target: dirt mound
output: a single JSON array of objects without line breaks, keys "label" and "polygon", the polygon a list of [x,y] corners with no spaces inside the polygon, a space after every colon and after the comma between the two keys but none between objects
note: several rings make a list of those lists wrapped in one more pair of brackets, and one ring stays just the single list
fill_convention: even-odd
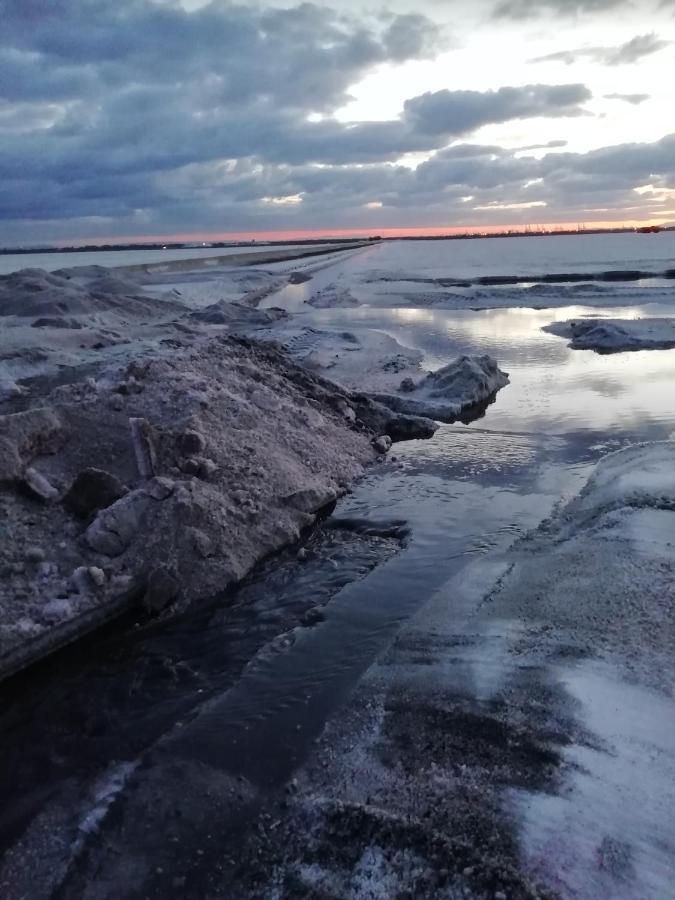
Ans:
[{"label": "dirt mound", "polygon": [[51,273],[38,269],[24,269],[6,276],[0,276],[0,317],[11,316],[38,318],[42,317],[83,316],[111,312],[130,317],[143,317],[180,309],[180,305],[170,300],[146,295],[141,287],[127,279],[122,279],[99,267],[87,267],[82,270],[74,269]]}]

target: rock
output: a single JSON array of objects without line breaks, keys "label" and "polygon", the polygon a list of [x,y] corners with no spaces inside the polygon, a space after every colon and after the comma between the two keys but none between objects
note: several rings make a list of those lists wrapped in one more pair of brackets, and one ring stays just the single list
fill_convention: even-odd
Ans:
[{"label": "rock", "polygon": [[351,423],[355,423],[357,418],[354,409],[345,402],[341,400],[338,404],[338,410],[347,421]]},{"label": "rock", "polygon": [[14,481],[20,477],[22,468],[21,459],[16,444],[10,438],[6,437],[0,436],[0,483]]},{"label": "rock", "polygon": [[156,458],[153,430],[146,418],[137,418],[131,417],[129,421],[133,446],[139,475],[143,478],[150,478],[155,474]]},{"label": "rock", "polygon": [[79,594],[89,594],[93,586],[88,567],[84,566],[80,566],[75,569],[72,574],[70,580],[72,588]]},{"label": "rock", "polygon": [[101,588],[106,584],[106,574],[100,567],[92,566],[88,568],[88,575],[95,586]]},{"label": "rock", "polygon": [[298,560],[303,562],[307,560],[308,558],[308,554],[307,550],[303,547],[298,550],[297,554],[297,558]]},{"label": "rock", "polygon": [[131,375],[124,381],[119,383],[115,389],[117,393],[125,396],[136,393],[141,393],[143,390],[143,385],[139,383],[133,375]]},{"label": "rock", "polygon": [[129,575],[120,574],[118,575],[114,575],[111,580],[111,588],[114,594],[117,596],[129,593],[132,589],[134,584],[134,579]]},{"label": "rock", "polygon": [[318,606],[314,606],[307,610],[300,620],[301,624],[306,627],[312,626],[324,621],[326,617],[324,611]]},{"label": "rock", "polygon": [[296,509],[306,513],[314,513],[334,502],[337,498],[337,491],[331,486],[327,486],[320,488],[308,488],[294,492],[293,494],[288,495],[282,499],[285,504]]},{"label": "rock", "polygon": [[50,327],[60,329],[73,329],[78,330],[83,327],[79,321],[73,318],[57,317],[40,317],[34,320],[31,324],[32,328]]},{"label": "rock", "polygon": [[81,519],[87,519],[100,510],[108,507],[128,493],[128,489],[117,477],[106,471],[98,468],[91,467],[83,470],[77,475],[73,483],[63,499],[63,505],[71,513]]},{"label": "rock", "polygon": [[52,563],[45,561],[38,563],[37,568],[37,574],[42,580],[46,580],[58,572],[57,567]]},{"label": "rock", "polygon": [[40,608],[39,613],[40,618],[44,621],[55,624],[72,617],[74,613],[73,607],[70,601],[65,598],[59,598],[49,601]]},{"label": "rock", "polygon": [[273,413],[278,411],[281,407],[281,402],[276,394],[266,390],[257,389],[252,392],[250,399],[253,404],[264,411]]},{"label": "rock", "polygon": [[194,527],[189,527],[186,532],[195,550],[200,557],[205,559],[215,555],[215,548],[213,543],[206,533]]},{"label": "rock", "polygon": [[[24,463],[28,463],[36,456],[48,453],[52,453],[58,450],[63,440],[64,434],[62,423],[53,409],[46,407],[40,407],[19,412],[0,416],[0,438],[10,442]],[[0,472],[3,464],[0,463]]]},{"label": "rock", "polygon": [[384,455],[391,449],[392,443],[391,438],[387,435],[382,435],[377,438],[373,440],[373,446],[376,451],[380,454]]},{"label": "rock", "polygon": [[199,467],[197,474],[200,479],[208,481],[212,479],[218,469],[218,465],[211,459],[202,457],[198,459]]},{"label": "rock", "polygon": [[179,437],[178,442],[180,451],[183,456],[192,457],[202,454],[206,446],[206,441],[203,435],[199,432],[195,430],[189,430],[182,433]]},{"label": "rock", "polygon": [[85,532],[85,539],[89,547],[93,550],[112,557],[122,554],[127,548],[141,527],[145,514],[152,500],[143,490],[137,490],[127,494],[106,509],[101,510]]},{"label": "rock", "polygon": [[40,500],[47,503],[52,502],[58,497],[58,490],[42,475],[32,468],[25,469],[24,478],[21,483],[29,495],[36,499]]},{"label": "rock", "polygon": [[26,560],[32,563],[39,563],[44,561],[46,557],[44,550],[38,546],[30,546],[26,548],[24,555]]},{"label": "rock", "polygon": [[176,599],[180,590],[180,585],[176,578],[164,567],[157,567],[150,572],[147,580],[145,593],[142,600],[142,606],[149,614],[156,614],[162,611]]},{"label": "rock", "polygon": [[182,461],[181,464],[181,468],[182,472],[188,475],[192,475],[197,476],[200,470],[200,465],[197,459],[193,458],[189,458]]},{"label": "rock", "polygon": [[170,478],[162,476],[156,476],[147,483],[144,487],[145,493],[153,499],[158,501],[162,501],[168,498],[175,490],[175,481]]},{"label": "rock", "polygon": [[409,393],[415,391],[416,387],[415,383],[412,378],[408,377],[402,380],[399,387],[399,390],[404,393]]}]

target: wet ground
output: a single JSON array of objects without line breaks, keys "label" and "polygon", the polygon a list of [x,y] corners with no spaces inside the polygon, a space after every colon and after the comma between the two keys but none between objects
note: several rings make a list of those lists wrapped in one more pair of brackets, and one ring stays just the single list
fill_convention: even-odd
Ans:
[{"label": "wet ground", "polygon": [[[582,729],[542,660],[527,659],[521,670],[506,677],[501,661],[509,627],[486,616],[480,635],[465,628],[483,592],[501,575],[500,553],[581,487],[595,461],[608,451],[641,440],[666,438],[675,431],[675,352],[655,351],[608,357],[567,349],[565,341],[540,331],[544,323],[581,314],[575,310],[434,311],[380,306],[308,313],[307,322],[343,329],[359,318],[420,349],[432,368],[463,352],[491,352],[512,378],[483,418],[466,426],[443,426],[431,441],[395,445],[391,457],[362,480],[297,554],[297,547],[265,565],[237,592],[172,625],[148,629],[129,622],[53,659],[1,688],[0,843],[7,849],[0,867],[1,894],[13,897],[353,896],[536,896],[536,888],[523,871],[523,860],[542,859],[561,818],[553,800],[570,765],[565,748],[578,741],[589,759],[603,730],[597,719]],[[453,668],[453,696],[433,696],[429,670]],[[624,849],[609,838],[602,852],[609,868],[627,866]],[[555,873],[564,896],[599,896],[559,872]],[[424,792],[412,776],[422,760],[436,769]],[[642,896],[665,897],[662,871]],[[665,316],[674,310],[645,303],[632,311]],[[472,779],[463,778],[461,766],[471,757]],[[367,735],[377,735],[376,753],[368,746]],[[570,648],[556,645],[558,663]]]}]

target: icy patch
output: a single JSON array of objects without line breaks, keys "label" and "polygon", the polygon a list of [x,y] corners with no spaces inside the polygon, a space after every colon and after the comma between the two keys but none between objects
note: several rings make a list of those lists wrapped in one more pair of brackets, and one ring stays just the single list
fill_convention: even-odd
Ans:
[{"label": "icy patch", "polygon": [[349,289],[335,284],[331,284],[323,289],[313,294],[306,302],[316,309],[337,308],[348,308],[360,305],[359,301],[353,296]]},{"label": "icy patch", "polygon": [[463,356],[454,362],[428,375],[419,384],[407,379],[402,382],[397,394],[377,394],[376,399],[398,412],[429,417],[444,421],[456,419],[467,409],[489,401],[498,391],[509,383],[509,376],[499,368],[496,360],[487,355],[481,356]]},{"label": "icy patch", "polygon": [[559,672],[561,682],[580,707],[580,718],[587,729],[596,735],[601,749],[574,744],[562,752],[569,765],[569,780],[561,796],[514,791],[511,799],[522,822],[523,851],[533,874],[563,896],[584,898],[607,897],[626,899],[670,897],[674,879],[675,840],[672,827],[672,811],[675,807],[675,737],[672,699],[618,680],[612,672],[593,663]]},{"label": "icy patch", "polygon": [[91,799],[92,804],[78,823],[78,835],[73,844],[73,855],[77,855],[81,851],[88,836],[96,832],[114,801],[123,790],[128,780],[139,765],[138,761],[120,763],[107,771],[93,784]]},{"label": "icy patch", "polygon": [[544,331],[570,339],[570,346],[574,349],[589,349],[607,353],[635,350],[647,350],[675,348],[675,319],[669,318],[621,319],[595,319],[591,318],[556,322],[544,327]]},{"label": "icy patch", "polygon": [[568,517],[574,517],[576,513],[594,514],[601,510],[625,506],[634,507],[650,507],[675,509],[675,442],[666,441],[632,446],[611,454],[601,460],[578,498],[571,503],[567,510]]},{"label": "icy patch", "polygon": [[287,326],[273,332],[271,336],[282,342],[290,355],[308,369],[324,374],[332,380],[347,388],[366,392],[394,390],[404,376],[418,376],[423,355],[420,351],[402,345],[388,334],[371,329],[360,329],[356,332],[320,330],[308,327]]}]

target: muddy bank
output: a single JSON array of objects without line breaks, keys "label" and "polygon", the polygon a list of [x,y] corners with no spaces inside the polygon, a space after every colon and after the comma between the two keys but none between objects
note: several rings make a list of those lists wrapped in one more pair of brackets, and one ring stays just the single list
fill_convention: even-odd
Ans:
[{"label": "muddy bank", "polygon": [[1,666],[3,676],[79,632],[74,621],[89,629],[136,597],[153,614],[213,594],[243,577],[258,560],[294,539],[392,442],[386,433],[399,437],[433,432],[434,424],[397,415],[363,397],[353,396],[299,368],[273,347],[227,336],[188,343],[184,349],[106,369],[95,377],[54,388],[25,410],[0,416],[0,439],[3,451],[0,491],[4,520],[12,526],[2,547],[1,628]]},{"label": "muddy bank", "polygon": [[[283,309],[258,309],[259,299],[290,280],[288,274],[236,267],[205,280],[189,274],[179,287],[160,277],[160,285],[97,266],[48,273],[29,269],[0,279],[0,322],[4,337],[0,363],[0,498],[13,535],[2,547],[0,670],[4,675],[99,624],[139,599],[150,615],[179,608],[241,579],[256,561],[296,538],[320,510],[336,500],[371,461],[388,453],[393,441],[432,436],[438,418],[452,419],[490,399],[509,380],[490,357],[466,357],[430,376],[420,369],[420,356],[385,335],[364,328],[356,335],[318,334],[320,350],[301,354],[302,343],[287,339],[294,329]],[[270,341],[284,343],[302,365]],[[332,349],[342,339],[350,345],[344,353]]]}]

